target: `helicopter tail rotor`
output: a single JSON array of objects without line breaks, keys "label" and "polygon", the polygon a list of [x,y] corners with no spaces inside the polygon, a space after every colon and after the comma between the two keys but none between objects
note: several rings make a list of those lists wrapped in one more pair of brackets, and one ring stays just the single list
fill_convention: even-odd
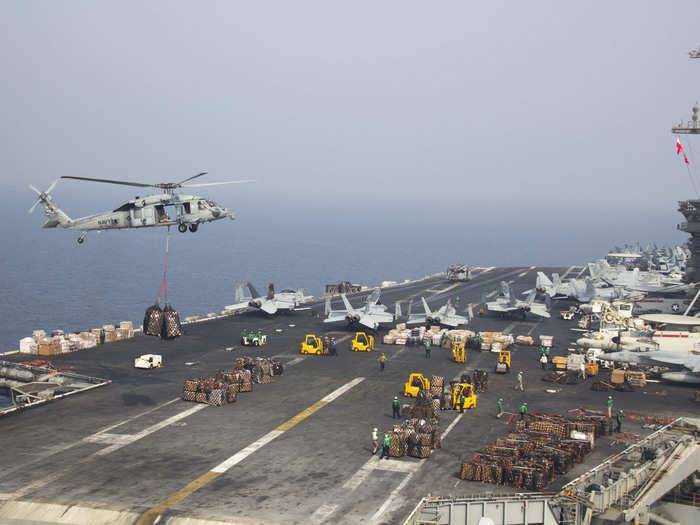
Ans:
[{"label": "helicopter tail rotor", "polygon": [[38,198],[37,200],[28,211],[30,214],[34,212],[35,208],[42,202],[47,203],[51,202],[50,192],[53,190],[59,179],[55,179],[51,184],[48,189],[44,192],[39,191],[36,187],[31,184],[28,185],[29,188],[37,194]]}]

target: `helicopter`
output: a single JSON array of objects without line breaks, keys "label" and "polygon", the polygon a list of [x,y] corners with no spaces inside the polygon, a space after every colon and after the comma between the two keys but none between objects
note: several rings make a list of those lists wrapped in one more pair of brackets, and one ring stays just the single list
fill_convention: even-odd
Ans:
[{"label": "helicopter", "polygon": [[[185,184],[208,173],[202,172],[176,183],[169,182],[153,184],[71,176],[62,176],[61,179],[70,179],[140,187],[162,189],[164,194],[141,197],[137,196],[112,211],[74,219],[70,218],[53,200],[50,194],[59,180],[54,180],[46,191],[42,192],[30,184],[29,188],[37,194],[38,199],[29,210],[31,214],[39,203],[43,206],[48,219],[42,228],[60,228],[78,230],[82,232],[77,241],[80,245],[84,242],[88,231],[95,230],[138,228],[177,225],[178,230],[183,233],[187,231],[196,232],[201,223],[210,222],[228,217],[235,219],[235,215],[212,200],[199,196],[175,193],[176,189],[188,187],[199,187],[252,182],[254,180],[245,180],[196,184]],[[174,216],[167,215],[166,207],[174,207]]]}]

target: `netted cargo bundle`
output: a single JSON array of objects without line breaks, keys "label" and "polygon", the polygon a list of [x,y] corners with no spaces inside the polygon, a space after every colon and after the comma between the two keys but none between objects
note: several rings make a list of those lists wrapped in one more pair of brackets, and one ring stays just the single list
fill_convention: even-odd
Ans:
[{"label": "netted cargo bundle", "polygon": [[196,394],[195,401],[201,403],[207,403],[207,393],[203,392],[197,392]]},{"label": "netted cargo bundle", "polygon": [[431,447],[432,445],[432,434],[424,433],[421,433],[417,434],[417,440],[419,445]]},{"label": "netted cargo bundle", "polygon": [[432,439],[433,449],[437,449],[441,448],[441,430],[438,426],[433,429],[432,435]]},{"label": "netted cargo bundle", "polygon": [[443,376],[439,376],[433,375],[431,378],[431,385],[434,386],[439,387],[443,387],[444,383],[444,378]]},{"label": "netted cargo bundle", "polygon": [[431,397],[435,399],[435,397],[439,399],[442,394],[443,390],[443,386],[437,386],[431,385],[430,392]]},{"label": "netted cargo bundle", "polygon": [[390,448],[389,452],[391,457],[401,457],[406,455],[407,451],[407,443],[405,438],[402,433],[392,432],[390,438]]},{"label": "netted cargo bundle", "polygon": [[470,461],[463,461],[460,474],[460,479],[468,481],[475,481],[475,465]]},{"label": "netted cargo bundle", "polygon": [[271,376],[267,375],[262,375],[260,378],[259,383],[264,384],[268,384],[272,382],[272,380]]},{"label": "netted cargo bundle", "polygon": [[163,311],[158,304],[154,304],[146,309],[143,324],[143,330],[145,335],[160,337],[163,332],[163,328],[164,320]]},{"label": "netted cargo bundle", "polygon": [[430,456],[431,448],[430,446],[417,445],[409,448],[408,455],[421,459],[428,458]]},{"label": "netted cargo bundle", "polygon": [[182,335],[182,330],[178,312],[172,308],[170,304],[167,304],[163,310],[163,324],[162,339],[172,339]]},{"label": "netted cargo bundle", "polygon": [[432,408],[434,413],[438,413],[441,407],[441,402],[439,397],[438,397],[432,400]]},{"label": "netted cargo bundle", "polygon": [[237,385],[228,384],[225,389],[226,397],[226,401],[229,403],[235,402],[237,399],[237,390],[238,392]]},{"label": "netted cargo bundle", "polygon": [[195,401],[196,399],[197,393],[196,391],[184,390],[183,393],[183,400],[188,401]]},{"label": "netted cargo bundle", "polygon": [[199,381],[197,380],[185,380],[183,390],[185,391],[189,391],[196,392],[199,388]]},{"label": "netted cargo bundle", "polygon": [[486,391],[488,387],[488,371],[478,369],[474,371],[474,375],[473,382],[474,388],[477,393],[481,393]]},{"label": "netted cargo bundle", "polygon": [[282,375],[284,370],[281,362],[277,360],[273,360],[271,363],[272,369],[272,373],[277,376]]},{"label": "netted cargo bundle", "polygon": [[442,402],[441,406],[443,409],[450,410],[453,408],[452,403],[452,397],[451,393],[444,393],[442,397]]},{"label": "netted cargo bundle", "polygon": [[214,389],[207,395],[207,401],[209,405],[216,406],[222,406],[224,401],[224,394],[222,389]]}]

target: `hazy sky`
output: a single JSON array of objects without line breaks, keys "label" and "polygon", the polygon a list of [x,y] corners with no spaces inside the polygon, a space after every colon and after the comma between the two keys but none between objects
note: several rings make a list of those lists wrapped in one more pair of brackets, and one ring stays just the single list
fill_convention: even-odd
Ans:
[{"label": "hazy sky", "polygon": [[[520,236],[531,217],[540,229],[552,213],[554,231],[572,230],[583,240],[620,220],[627,230],[610,233],[612,240],[684,240],[687,236],[675,233],[676,201],[693,196],[686,169],[675,155],[670,127],[690,115],[690,108],[700,96],[700,60],[690,60],[686,53],[700,44],[700,1],[618,1],[364,2],[185,2],[11,1],[0,2],[0,85],[2,184],[6,200],[28,208],[33,201],[26,182],[45,188],[58,175],[76,175],[152,182],[181,179],[207,168],[209,181],[256,177],[257,185],[208,189],[206,194],[236,210],[264,206],[266,216],[304,206],[324,212],[343,206],[345,215],[393,213],[410,205],[412,219],[440,226],[442,209],[476,211],[464,218],[473,226],[517,224]],[[86,214],[113,207],[134,194],[131,189],[63,181],[54,196],[72,214]],[[700,163],[700,139],[690,146],[691,160]],[[283,219],[288,225],[295,218],[287,212]]]}]

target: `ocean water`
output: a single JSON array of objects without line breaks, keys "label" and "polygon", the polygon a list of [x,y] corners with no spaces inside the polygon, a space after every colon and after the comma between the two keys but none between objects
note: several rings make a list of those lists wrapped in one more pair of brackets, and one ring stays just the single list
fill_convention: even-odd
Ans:
[{"label": "ocean water", "polygon": [[[558,265],[582,264],[604,254],[614,243],[647,238],[661,243],[682,240],[674,231],[675,209],[663,210],[659,216],[647,217],[653,227],[640,228],[637,217],[606,227],[590,219],[590,213],[555,212],[571,220],[553,220],[551,210],[539,214],[529,209],[510,208],[506,214],[478,204],[444,209],[437,205],[389,203],[355,205],[343,202],[318,203],[311,200],[268,205],[246,202],[233,207],[239,218],[202,225],[197,233],[171,231],[167,278],[170,302],[184,316],[217,312],[233,302],[235,285],[249,280],[262,292],[273,281],[277,289],[305,287],[307,294],[320,295],[325,284],[347,280],[372,286],[387,280],[412,279],[443,270],[448,264],[459,262],[483,266]],[[16,349],[20,338],[30,335],[33,329],[79,331],[129,319],[140,326],[145,308],[155,302],[163,276],[166,228],[96,232],[90,232],[84,245],[75,243],[80,232],[44,229],[41,208],[33,215],[26,215],[32,196],[22,194],[4,203],[0,231],[3,239],[0,314],[3,321],[0,336],[0,351]],[[82,206],[96,213],[105,203],[91,202]],[[68,213],[74,203],[67,199],[69,205],[59,202]]]}]

